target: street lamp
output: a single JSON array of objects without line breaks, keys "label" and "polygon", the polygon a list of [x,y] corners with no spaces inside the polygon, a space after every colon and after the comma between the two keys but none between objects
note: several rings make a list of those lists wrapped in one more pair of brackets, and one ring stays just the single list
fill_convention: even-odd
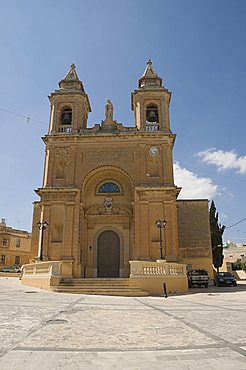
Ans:
[{"label": "street lamp", "polygon": [[43,261],[43,234],[44,230],[48,227],[48,223],[45,221],[41,221],[37,222],[38,227],[41,231],[40,242],[40,261]]},{"label": "street lamp", "polygon": [[160,259],[164,259],[163,255],[162,246],[163,239],[162,238],[162,229],[164,229],[167,223],[167,221],[158,219],[159,220],[156,220],[155,224],[158,229],[159,227],[160,235]]}]

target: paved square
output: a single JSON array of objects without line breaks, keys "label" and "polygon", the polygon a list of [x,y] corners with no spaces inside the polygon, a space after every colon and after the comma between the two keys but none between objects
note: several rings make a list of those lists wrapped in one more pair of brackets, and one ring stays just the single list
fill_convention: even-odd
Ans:
[{"label": "paved square", "polygon": [[0,278],[1,307],[0,314],[0,331],[1,335],[0,352],[0,369],[3,370],[84,369],[92,370],[97,369],[204,369],[246,369],[246,324],[245,320],[246,304],[246,282],[234,287],[199,289],[191,289],[189,294],[171,296],[166,299],[161,297],[112,297],[54,293],[23,286],[17,278]]}]

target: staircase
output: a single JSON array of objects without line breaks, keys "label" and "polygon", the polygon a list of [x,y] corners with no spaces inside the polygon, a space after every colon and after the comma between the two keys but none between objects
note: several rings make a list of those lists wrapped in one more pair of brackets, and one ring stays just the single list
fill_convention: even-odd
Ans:
[{"label": "staircase", "polygon": [[149,292],[145,291],[140,288],[136,286],[130,286],[130,279],[126,278],[74,278],[70,280],[61,280],[59,285],[52,287],[52,290],[56,292],[68,293],[81,294],[102,295],[115,296],[148,296]]}]

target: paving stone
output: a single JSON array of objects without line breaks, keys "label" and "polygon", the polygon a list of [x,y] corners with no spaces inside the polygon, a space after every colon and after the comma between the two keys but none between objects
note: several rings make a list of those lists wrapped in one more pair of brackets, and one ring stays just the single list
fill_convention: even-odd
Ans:
[{"label": "paving stone", "polygon": [[241,284],[234,290],[217,290],[211,287],[205,290],[196,290],[196,294],[171,296],[167,299],[156,297],[124,297],[90,296],[47,292],[21,285],[18,279],[11,278],[7,279],[0,278],[0,330],[1,334],[0,349],[0,370],[7,370],[52,370],[79,370],[98,370],[125,369],[129,370],[160,369],[204,369],[246,370],[246,325],[245,320],[246,298],[246,284]]}]

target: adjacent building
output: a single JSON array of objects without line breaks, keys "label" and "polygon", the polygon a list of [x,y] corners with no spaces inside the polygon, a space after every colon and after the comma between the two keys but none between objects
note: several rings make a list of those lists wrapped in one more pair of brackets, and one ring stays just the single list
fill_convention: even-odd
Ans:
[{"label": "adjacent building", "polygon": [[0,224],[0,269],[4,267],[8,267],[14,265],[20,266],[30,262],[31,240],[31,235],[29,232],[15,229],[6,225],[6,221],[2,217]]}]

